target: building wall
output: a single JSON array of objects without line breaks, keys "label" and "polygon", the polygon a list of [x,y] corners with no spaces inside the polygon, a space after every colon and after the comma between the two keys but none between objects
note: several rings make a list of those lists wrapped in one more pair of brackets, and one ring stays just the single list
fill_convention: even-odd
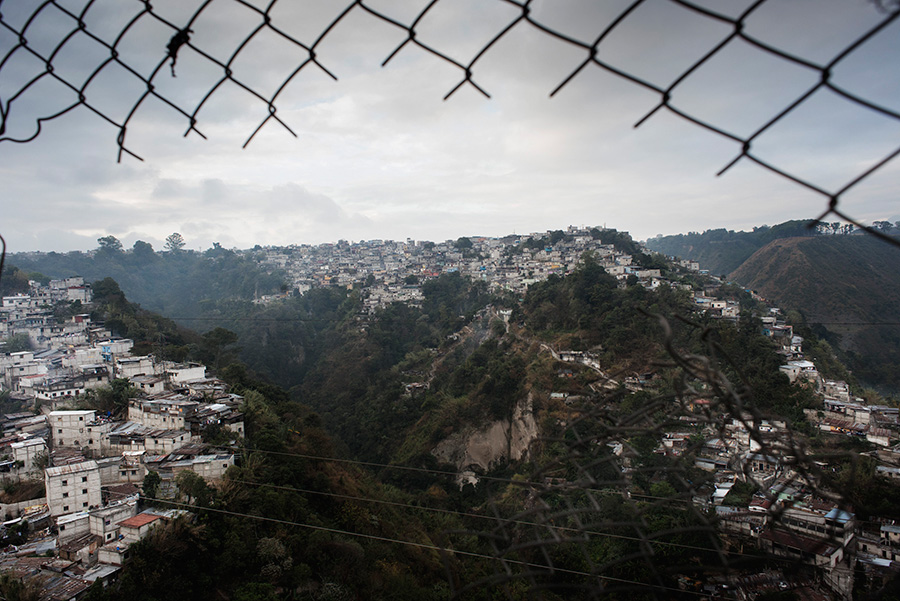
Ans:
[{"label": "building wall", "polygon": [[42,437],[19,443],[13,443],[11,447],[14,461],[22,461],[22,467],[18,469],[20,473],[28,473],[35,469],[34,462],[37,456],[47,454],[47,446]]},{"label": "building wall", "polygon": [[45,484],[48,503],[52,517],[79,511],[85,511],[101,505],[101,485],[98,464],[93,461],[79,463],[45,470]]},{"label": "building wall", "polygon": [[71,447],[80,448],[84,446],[88,446],[87,442],[90,437],[87,431],[87,424],[95,421],[95,411],[91,410],[84,411],[52,411],[49,415],[49,425],[51,429],[52,442],[55,447]]},{"label": "building wall", "polygon": [[178,430],[184,429],[185,425],[185,421],[184,416],[176,413],[170,413],[165,411],[155,412],[157,411],[144,410],[142,406],[137,405],[130,405],[128,409],[128,420],[138,423],[151,428]]},{"label": "building wall", "polygon": [[190,433],[183,430],[180,434],[173,436],[167,436],[156,438],[147,436],[144,441],[144,450],[149,453],[158,454],[168,454],[179,448],[190,441]]},{"label": "building wall", "polygon": [[78,514],[64,516],[57,522],[58,534],[58,542],[61,544],[90,532],[89,515],[86,511]]}]

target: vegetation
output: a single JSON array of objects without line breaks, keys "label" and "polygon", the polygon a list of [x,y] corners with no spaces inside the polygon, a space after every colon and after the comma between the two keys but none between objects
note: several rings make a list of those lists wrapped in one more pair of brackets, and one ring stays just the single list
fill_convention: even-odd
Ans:
[{"label": "vegetation", "polygon": [[252,259],[216,245],[205,252],[185,250],[185,240],[178,234],[172,234],[166,241],[167,252],[155,252],[149,243],[137,240],[131,249],[123,249],[121,242],[111,236],[98,239],[99,247],[93,254],[80,252],[60,253],[34,253],[11,255],[2,279],[4,294],[10,289],[26,291],[28,279],[46,279],[41,273],[56,279],[79,275],[87,282],[95,282],[109,278],[118,283],[130,299],[147,309],[178,319],[190,320],[199,316],[203,302],[231,299],[251,299],[257,294],[266,294],[281,291],[284,279],[279,273],[267,274]]},{"label": "vegetation", "polygon": [[[423,282],[421,307],[397,303],[366,316],[360,290],[316,289],[267,307],[225,295],[207,298],[194,307],[203,334],[187,331],[128,302],[117,281],[109,277],[96,281],[94,317],[159,356],[204,362],[245,399],[245,443],[222,482],[213,486],[187,470],[175,477],[176,500],[160,499],[161,477],[152,471],[143,480],[144,495],[155,505],[190,510],[132,547],[132,558],[115,586],[90,589],[89,600],[222,599],[259,600],[290,599],[450,599],[447,575],[456,583],[480,583],[465,593],[466,599],[529,598],[528,579],[480,586],[499,569],[490,557],[506,543],[516,548],[515,561],[551,562],[564,571],[548,574],[540,584],[573,586],[565,598],[542,588],[543,600],[592,598],[578,572],[601,566],[605,579],[678,585],[678,574],[690,581],[715,564],[721,543],[708,526],[709,516],[684,500],[709,479],[693,467],[693,454],[704,441],[698,429],[691,436],[691,447],[678,459],[659,453],[659,431],[669,419],[665,409],[686,386],[705,391],[703,381],[685,381],[671,363],[670,350],[719,366],[749,405],[766,415],[789,419],[795,432],[805,427],[804,410],[814,406],[814,394],[777,371],[782,359],[761,332],[757,302],[739,286],[723,288],[721,295],[740,301],[743,312],[737,323],[694,315],[688,293],[665,286],[651,292],[632,280],[619,284],[588,253],[573,273],[533,285],[521,303],[490,294],[485,285],[453,273]],[[518,405],[531,401],[542,436],[522,462],[498,461],[478,487],[460,486],[452,476],[458,466],[441,466],[431,450],[458,432],[511,422]],[[835,466],[833,486],[857,490],[858,501],[876,506],[896,493],[866,467]],[[191,262],[195,254],[178,247],[158,254],[142,245],[126,252],[108,240],[102,261]],[[133,392],[122,379],[86,398],[96,409],[119,411]],[[643,254],[627,234],[600,229],[595,234],[647,264],[671,269],[657,257]],[[533,515],[536,507],[547,507],[552,520],[537,527],[521,520],[494,531],[489,516]],[[602,534],[549,546],[528,544],[585,523]],[[550,350],[584,350],[597,364],[560,367]],[[619,425],[630,469],[625,473],[610,446],[609,424]],[[745,505],[755,489],[737,484],[725,502]],[[538,466],[553,465],[542,486],[522,485]],[[225,270],[229,252],[219,246],[202,259]],[[828,354],[828,344],[811,335],[810,352]],[[640,376],[642,391],[623,385],[628,376]],[[442,558],[434,548],[454,548],[462,553]],[[606,371],[623,384],[607,388]],[[507,320],[496,311],[499,306],[513,309]],[[550,393],[563,390],[570,395],[565,402]],[[658,316],[668,317],[669,340]],[[823,369],[840,370],[835,357]],[[621,598],[642,598],[640,589]]]},{"label": "vegetation", "polygon": [[698,261],[702,267],[717,275],[730,274],[755,252],[775,239],[816,236],[817,232],[812,226],[814,222],[807,220],[794,220],[770,227],[766,226],[755,227],[752,231],[737,231],[722,229],[707,230],[702,233],[694,232],[648,239],[646,244],[649,249],[671,256]]},{"label": "vegetation", "polygon": [[[893,325],[900,321],[900,251],[871,236],[833,236],[779,240],[761,250],[734,272],[734,279],[785,309],[794,311],[794,323],[801,327],[800,335],[807,331],[828,342],[830,349],[848,366],[860,383],[880,389],[884,392],[900,390],[900,327]],[[814,355],[831,371],[837,373],[827,349],[818,349]]]}]

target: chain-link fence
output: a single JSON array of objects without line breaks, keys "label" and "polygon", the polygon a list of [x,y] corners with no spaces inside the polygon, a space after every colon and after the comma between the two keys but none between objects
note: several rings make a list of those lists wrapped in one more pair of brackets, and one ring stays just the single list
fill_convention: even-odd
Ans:
[{"label": "chain-link fence", "polygon": [[[330,13],[312,33],[296,34],[281,1],[219,0],[177,4],[177,9],[147,0],[116,4],[114,20],[108,2],[49,0],[24,5],[8,0],[0,1],[0,39],[6,51],[0,64],[0,142],[26,142],[40,135],[45,122],[57,119],[82,106],[106,121],[117,134],[118,153],[139,157],[127,142],[127,132],[136,115],[153,98],[184,118],[186,132],[199,134],[204,107],[227,86],[236,86],[266,107],[266,115],[248,137],[245,146],[271,121],[294,133],[278,112],[278,101],[287,86],[301,74],[315,69],[337,79],[329,66],[328,41],[346,27],[358,26],[360,17],[375,20],[403,33],[403,41],[384,58],[383,66],[405,53],[427,53],[458,71],[459,81],[445,95],[446,99],[467,85],[488,97],[489,85],[478,79],[478,68],[503,40],[526,28],[583,54],[578,64],[563,68],[551,97],[593,68],[612,74],[656,96],[656,106],[634,125],[640,126],[660,112],[667,112],[734,143],[736,151],[718,175],[742,161],[755,164],[822,196],[828,204],[820,219],[833,215],[864,228],[840,207],[842,197],[888,165],[900,152],[900,143],[875,158],[846,157],[839,167],[853,173],[837,185],[827,185],[796,171],[785,157],[758,148],[766,135],[792,136],[797,126],[793,121],[825,98],[834,104],[832,114],[847,110],[870,113],[890,128],[900,122],[900,112],[849,77],[846,85],[835,73],[856,68],[861,59],[881,61],[885,78],[892,60],[864,54],[866,46],[896,34],[895,22],[900,14],[897,2],[871,2],[864,6],[871,17],[849,37],[831,36],[847,42],[825,57],[772,44],[754,28],[754,19],[777,1],[759,0],[707,8],[708,3],[683,0],[619,2],[609,6],[601,18],[591,18],[593,35],[577,37],[552,21],[542,22],[540,6],[533,1],[496,0],[505,12],[489,21],[503,24],[474,53],[462,58],[420,33],[440,31],[443,4],[460,4],[451,0],[433,0],[413,6],[362,0],[326,9]],[[738,47],[775,62],[801,84],[788,100],[761,117],[748,133],[738,135],[710,115],[682,106],[679,94],[703,74],[704,69]],[[709,29],[712,43],[674,74],[646,76],[617,49],[614,38],[633,35],[632,24],[662,6],[678,11],[685,46],[698,27]],[[276,41],[297,56],[275,87],[260,88],[253,83],[243,62],[261,69],[275,64],[272,56],[254,56],[256,42],[262,38]],[[188,99],[164,79],[176,77],[180,64],[188,60],[205,63],[216,74],[200,97]],[[217,26],[216,16],[239,8],[245,25],[226,50],[206,48],[195,40]],[[57,105],[39,114],[28,114],[29,91],[50,81],[64,86]],[[107,107],[112,88],[131,95],[125,114]],[[144,56],[139,60],[128,49],[137,44]],[[467,19],[477,23],[485,3]],[[821,40],[830,37],[831,31],[816,31]],[[873,228],[871,234],[896,242]],[[826,112],[819,126],[824,127],[831,117]],[[34,118],[30,132],[21,126]],[[811,4],[803,10],[818,11],[820,7]],[[110,30],[109,21],[115,20],[117,29]],[[836,31],[843,23],[830,23]],[[741,65],[733,67],[740,78]],[[810,28],[823,26],[819,19]]]},{"label": "chain-link fence", "polygon": [[[463,60],[419,32],[434,29],[432,19],[449,0],[431,0],[400,17],[390,4],[359,0],[336,8],[311,37],[299,37],[278,15],[285,1],[207,0],[168,11],[148,0],[117,3],[118,29],[113,37],[93,15],[110,7],[95,0],[51,0],[23,5],[4,0],[0,2],[0,42],[7,51],[0,62],[0,142],[28,142],[42,134],[44,124],[82,108],[98,115],[116,132],[119,154],[141,158],[126,142],[130,124],[150,100],[159,101],[184,120],[184,135],[201,134],[201,119],[213,96],[234,85],[267,109],[264,117],[248,135],[245,145],[273,121],[293,133],[277,108],[286,86],[312,69],[337,78],[329,66],[326,42],[353,19],[371,19],[402,32],[403,41],[384,58],[384,66],[406,53],[427,53],[456,70],[459,77],[445,99],[467,85],[488,97],[490,86],[478,78],[478,67],[503,39],[527,28],[580,53],[580,61],[561,72],[551,97],[596,68],[654,94],[657,103],[635,126],[649,124],[663,111],[729,141],[736,147],[719,176],[741,161],[752,163],[820,195],[827,205],[819,219],[834,215],[896,245],[898,241],[856,221],[840,207],[842,197],[885,169],[900,153],[900,141],[867,162],[851,160],[840,166],[853,174],[832,187],[799,174],[758,149],[760,139],[776,131],[790,137],[795,117],[824,95],[850,111],[861,111],[891,128],[900,124],[900,111],[839,80],[834,73],[857,60],[868,43],[897,34],[900,6],[894,2],[870,3],[868,24],[826,57],[811,58],[800,52],[774,45],[753,32],[753,17],[777,0],[756,0],[730,12],[696,0],[638,0],[622,3],[585,39],[542,20],[532,1],[497,0],[509,16],[475,52]],[[718,592],[698,587],[697,574],[708,584],[742,564],[787,571],[802,562],[836,561],[847,543],[849,507],[842,496],[822,487],[824,465],[787,424],[772,426],[721,369],[730,364],[707,331],[708,354],[691,356],[670,345],[671,364],[682,373],[676,398],[649,398],[627,411],[621,389],[603,390],[587,403],[558,416],[559,438],[540,441],[557,460],[538,468],[528,481],[510,483],[493,501],[496,527],[459,534],[486,540],[501,568],[476,583],[455,583],[463,595],[469,586],[499,585],[514,597],[520,582],[532,590],[576,589],[591,598],[635,588],[657,598],[688,594],[712,597]],[[772,60],[809,82],[743,134],[679,104],[680,92],[708,66],[737,45]],[[664,82],[633,72],[622,55],[606,50],[647,7],[662,5],[679,12],[683,18],[716,31],[715,41]],[[744,436],[748,451],[739,467],[744,482],[765,492],[754,511],[724,511],[713,499],[717,485],[697,470],[697,460],[710,438],[667,439],[672,431],[702,432],[705,428],[720,432],[719,441]],[[273,88],[259,89],[236,66],[239,61],[265,66],[272,57],[254,55],[254,41],[264,36],[288,45],[298,57]],[[769,528],[802,492],[831,508],[815,537]],[[237,8],[243,12],[246,29],[223,54],[196,41],[218,12]],[[212,83],[197,98],[187,99],[172,85],[188,78],[179,72],[188,60],[213,70]],[[28,95],[50,80],[66,89],[55,108],[29,116]],[[133,94],[123,115],[105,108],[111,84]],[[769,555],[741,549],[734,541],[742,534],[767,538]],[[126,49],[137,39],[149,64],[128,59]],[[704,461],[715,469],[720,461],[708,448]],[[663,462],[651,459],[659,446],[669,449]],[[651,494],[632,494],[637,479]],[[74,54],[83,58],[79,69],[68,68]],[[22,123],[34,118],[30,132]],[[452,533],[446,547],[455,547]]]},{"label": "chain-link fence", "polygon": [[[497,489],[483,514],[496,517],[493,528],[452,533],[446,546],[457,549],[456,540],[477,537],[498,560],[496,571],[475,582],[453,582],[461,598],[482,587],[495,587],[513,599],[525,591],[547,591],[557,598],[751,598],[764,594],[850,596],[854,580],[855,531],[871,530],[865,507],[854,507],[846,483],[865,470],[857,452],[811,445],[809,433],[799,434],[799,424],[768,417],[760,411],[754,393],[718,341],[718,331],[679,317],[675,322],[658,317],[666,335],[669,361],[655,365],[659,372],[676,373],[675,394],[653,395],[640,392],[640,383],[622,387],[625,374],[607,374],[593,385],[598,393],[567,402],[565,410],[550,411],[556,434],[537,440],[532,450],[552,460],[537,466],[527,479],[481,483]],[[686,353],[673,334],[673,327],[686,328],[703,340],[707,350],[701,354]],[[833,466],[844,464],[841,481],[834,477]],[[747,587],[735,597],[735,587]],[[452,569],[452,555],[445,556]]]}]

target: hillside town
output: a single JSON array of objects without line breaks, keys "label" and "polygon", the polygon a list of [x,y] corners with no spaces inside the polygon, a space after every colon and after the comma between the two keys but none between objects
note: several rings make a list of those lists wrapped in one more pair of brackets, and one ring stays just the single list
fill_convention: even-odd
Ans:
[{"label": "hillside town", "polygon": [[[77,599],[95,582],[111,582],[129,560],[128,548],[155,527],[187,513],[185,509],[145,503],[146,498],[174,499],[183,483],[196,476],[215,484],[235,462],[234,450],[244,436],[243,400],[199,363],[184,364],[131,354],[134,344],[90,319],[91,287],[77,276],[43,285],[33,282],[29,293],[2,298],[0,339],[27,338],[29,350],[0,351],[3,393],[23,410],[1,416],[0,467],[4,491],[2,535],[11,542],[0,555],[0,570],[45,579],[45,599]],[[693,502],[717,516],[722,537],[809,565],[818,582],[838,598],[851,597],[855,574],[862,572],[873,582],[886,581],[900,568],[900,526],[877,516],[858,519],[853,508],[814,485],[785,441],[798,438],[796,425],[746,412],[722,412],[710,420],[709,399],[695,398],[681,417],[682,427],[664,432],[656,452],[675,458],[692,452],[695,467],[712,474],[712,484],[699,490]],[[492,289],[523,293],[534,282],[573,271],[586,252],[623,285],[637,283],[651,290],[667,285],[691,293],[696,311],[724,320],[741,320],[740,302],[715,295],[720,281],[710,276],[701,287],[664,275],[652,255],[641,252],[641,264],[631,254],[599,241],[601,230],[571,227],[559,237],[552,232],[496,239],[476,238],[439,243],[377,241],[264,249],[263,265],[284,271],[299,292],[318,286],[365,286],[367,312],[392,302],[420,303],[422,281],[451,272],[486,281]],[[823,378],[780,309],[771,306],[760,316],[763,333],[773,341],[784,360],[780,370],[795,385],[809,388],[821,401],[821,408],[805,410],[809,425],[823,434],[853,438],[875,462],[880,476],[899,480],[898,408],[868,403],[852,394],[848,383]],[[92,392],[124,382],[134,391],[119,414],[85,406]],[[552,349],[562,374],[577,364],[599,372],[602,367],[592,352]],[[51,308],[59,302],[78,303],[85,311],[58,322]],[[703,274],[696,262],[676,260],[678,274]],[[775,590],[794,587],[789,578],[774,572],[768,575]],[[649,384],[636,376],[621,383],[633,392]],[[628,448],[617,449],[627,473]],[[263,297],[258,302],[278,302],[278,297]],[[569,402],[562,392],[547,392]]]},{"label": "hillside town", "polygon": [[[340,240],[337,244],[301,245],[262,248],[259,254],[260,263],[266,268],[283,270],[294,289],[303,292],[311,288],[324,286],[365,287],[367,295],[366,305],[370,312],[392,302],[418,302],[422,301],[421,282],[446,273],[459,273],[472,279],[485,281],[493,291],[505,290],[521,294],[532,284],[554,275],[565,275],[575,268],[586,252],[591,253],[607,272],[622,280],[632,275],[649,288],[656,288],[663,280],[660,269],[639,265],[632,255],[602,241],[604,237],[612,238],[619,234],[614,230],[570,226],[565,231],[512,235],[500,238],[474,237],[442,242],[373,240],[354,243]],[[683,261],[685,268],[700,272],[697,262]],[[275,297],[262,297],[259,302],[271,302]]]},{"label": "hillside town", "polygon": [[[86,307],[91,303],[91,289],[79,276],[33,286],[30,294],[3,298],[2,317],[3,338],[26,335],[33,350],[1,353],[2,389],[9,403],[18,403],[27,410],[1,416],[0,463],[4,493],[0,511],[4,520],[0,536],[11,542],[0,557],[0,569],[22,577],[43,577],[45,599],[76,599],[95,581],[105,583],[115,578],[127,558],[130,545],[144,537],[153,527],[185,513],[183,509],[145,506],[139,499],[150,481],[157,487],[151,496],[173,499],[185,471],[211,482],[219,481],[234,462],[233,445],[243,437],[242,397],[229,393],[224,383],[207,375],[204,365],[173,363],[131,354],[133,341],[114,337],[102,325],[92,323],[89,313],[75,315],[63,323],[57,323],[50,308],[57,301],[79,302]],[[122,381],[136,392],[118,420],[109,411],[81,408],[90,392]],[[230,445],[214,447],[203,442],[213,430]]]}]

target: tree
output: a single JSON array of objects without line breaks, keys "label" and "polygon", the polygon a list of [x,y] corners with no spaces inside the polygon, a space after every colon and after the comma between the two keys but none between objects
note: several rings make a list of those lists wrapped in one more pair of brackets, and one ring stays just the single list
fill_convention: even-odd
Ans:
[{"label": "tree", "polygon": [[142,489],[145,497],[152,498],[156,498],[158,494],[161,481],[161,478],[157,472],[150,470],[143,479]]},{"label": "tree", "polygon": [[42,588],[39,581],[33,578],[22,579],[10,573],[5,573],[0,576],[0,595],[4,599],[10,601],[38,601],[42,595]]},{"label": "tree", "polygon": [[174,253],[178,253],[182,251],[186,243],[183,237],[180,233],[176,232],[170,235],[166,238],[166,242],[165,247],[169,252]]},{"label": "tree", "polygon": [[212,491],[203,478],[194,472],[189,470],[185,470],[176,475],[175,481],[179,491],[187,497],[189,501],[201,506],[208,506],[209,502],[212,498]]},{"label": "tree", "polygon": [[155,253],[151,244],[141,240],[137,240],[132,247],[132,253],[135,259],[142,261],[146,261],[155,257]]},{"label": "tree", "polygon": [[204,349],[210,357],[214,359],[214,368],[219,369],[220,365],[228,347],[234,344],[238,341],[238,335],[231,331],[221,327],[218,327],[202,335]]},{"label": "tree", "polygon": [[32,350],[33,346],[30,338],[27,333],[19,333],[11,336],[6,339],[6,343],[3,349],[4,352],[9,353]]},{"label": "tree", "polygon": [[467,237],[461,237],[453,244],[456,248],[461,250],[465,249],[469,249],[473,247],[472,241]]},{"label": "tree", "polygon": [[99,246],[99,250],[98,252],[106,254],[117,254],[123,252],[123,244],[115,237],[110,235],[103,237],[97,239]]},{"label": "tree", "polygon": [[126,412],[130,399],[140,395],[140,390],[134,387],[127,378],[115,378],[106,386],[101,386],[90,390],[82,397],[82,404],[87,407],[112,414],[122,414]]}]

